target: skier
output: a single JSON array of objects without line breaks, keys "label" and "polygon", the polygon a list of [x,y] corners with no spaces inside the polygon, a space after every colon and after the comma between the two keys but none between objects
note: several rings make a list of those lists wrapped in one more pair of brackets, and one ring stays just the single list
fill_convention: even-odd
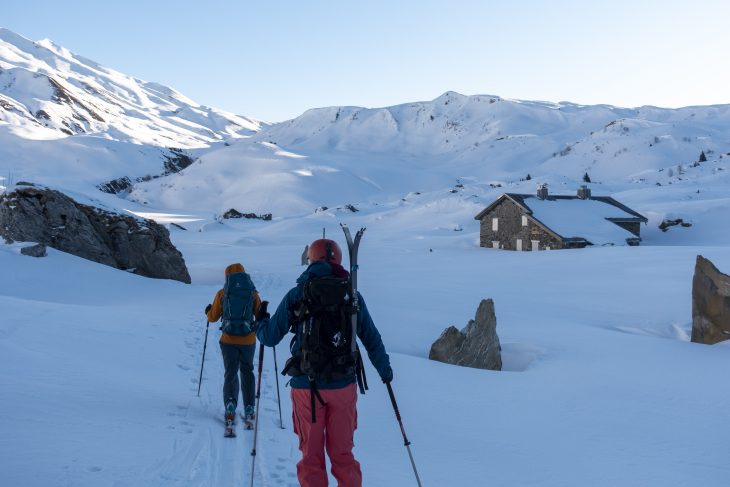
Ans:
[{"label": "skier", "polygon": [[[206,306],[205,313],[209,322],[215,322],[222,318],[221,330],[223,331],[219,341],[225,370],[224,375],[223,395],[225,410],[225,419],[229,428],[235,420],[239,394],[239,371],[240,373],[240,389],[243,399],[243,415],[246,429],[252,429],[254,414],[254,398],[255,381],[253,371],[253,360],[256,344],[256,338],[253,329],[253,317],[267,312],[242,264],[236,263],[228,266],[225,270],[226,285],[216,293],[212,304]],[[235,289],[243,289],[237,293]],[[230,435],[235,435],[231,430]]]},{"label": "skier", "polygon": [[[314,284],[321,281],[346,282],[349,274],[341,265],[342,253],[337,243],[329,239],[318,239],[309,246],[308,253],[310,264],[297,280],[297,285],[287,293],[271,317],[264,315],[257,325],[256,336],[266,346],[276,346],[291,329],[296,333],[290,347],[292,355],[281,373],[291,375],[294,430],[299,439],[302,458],[297,465],[297,474],[300,485],[304,487],[326,487],[328,483],[325,460],[325,448],[329,457],[333,476],[337,479],[339,487],[360,487],[362,483],[361,469],[352,452],[354,431],[357,425],[357,404],[356,367],[351,359],[340,371],[338,364],[349,360],[327,361],[325,374],[315,374],[312,355],[318,354],[308,352],[313,335],[319,336],[320,327],[315,333],[303,338],[303,333],[317,326],[312,320],[317,320],[317,312],[306,307],[315,291]],[[359,305],[357,311],[357,334],[382,380],[387,383],[394,378],[390,362],[380,335],[359,293]],[[343,311],[337,327],[352,326],[352,315]],[[346,337],[348,350],[352,346],[351,337]],[[336,341],[342,338],[341,334],[335,334]]]}]

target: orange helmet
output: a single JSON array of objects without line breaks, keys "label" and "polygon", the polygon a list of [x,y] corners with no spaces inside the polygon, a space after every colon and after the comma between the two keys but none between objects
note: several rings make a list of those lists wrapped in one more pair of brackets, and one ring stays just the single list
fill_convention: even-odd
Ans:
[{"label": "orange helmet", "polygon": [[334,240],[328,239],[317,239],[309,247],[307,254],[307,257],[310,262],[323,261],[333,262],[339,265],[342,261],[342,253],[340,247]]}]

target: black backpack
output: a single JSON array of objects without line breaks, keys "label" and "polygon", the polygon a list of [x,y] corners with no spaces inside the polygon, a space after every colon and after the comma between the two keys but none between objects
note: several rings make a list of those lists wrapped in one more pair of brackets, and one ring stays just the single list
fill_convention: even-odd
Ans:
[{"label": "black backpack", "polygon": [[357,372],[359,361],[359,353],[352,343],[353,337],[352,319],[353,311],[349,279],[330,276],[324,276],[307,281],[303,287],[303,298],[297,311],[298,321],[302,323],[300,342],[298,372],[314,380],[323,380],[327,382],[352,376]]},{"label": "black backpack", "polygon": [[244,336],[252,333],[252,324],[254,320],[253,309],[256,289],[248,274],[244,272],[230,273],[226,278],[222,300],[222,321],[221,330],[229,335],[238,336]]}]

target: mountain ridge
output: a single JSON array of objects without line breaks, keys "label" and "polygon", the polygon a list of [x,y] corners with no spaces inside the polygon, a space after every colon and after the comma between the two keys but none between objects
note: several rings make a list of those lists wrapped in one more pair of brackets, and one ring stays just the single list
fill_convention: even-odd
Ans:
[{"label": "mountain ridge", "polygon": [[[131,208],[154,208],[161,212],[195,209],[208,215],[221,214],[231,208],[244,212],[273,213],[276,217],[325,216],[349,205],[372,212],[406,210],[400,206],[418,193],[423,205],[441,205],[441,198],[472,198],[461,206],[443,202],[442,207],[459,215],[450,226],[466,226],[468,212],[507,191],[532,193],[536,182],[549,184],[554,190],[573,193],[587,175],[602,194],[610,194],[659,221],[668,216],[692,220],[698,213],[696,202],[720,193],[726,182],[726,154],[730,154],[730,105],[722,104],[674,109],[645,106],[634,108],[561,102],[513,100],[493,95],[462,95],[450,90],[430,101],[409,102],[379,109],[350,106],[312,108],[292,120],[271,124],[196,104],[172,88],[127,76],[87,60],[48,40],[33,42],[4,29],[0,34],[0,157],[0,178],[31,181],[98,196],[98,188],[113,189],[122,199],[111,197]],[[709,221],[718,212],[707,205],[700,210]],[[723,195],[715,209],[730,205]],[[170,163],[176,156],[185,158],[179,163]]]}]

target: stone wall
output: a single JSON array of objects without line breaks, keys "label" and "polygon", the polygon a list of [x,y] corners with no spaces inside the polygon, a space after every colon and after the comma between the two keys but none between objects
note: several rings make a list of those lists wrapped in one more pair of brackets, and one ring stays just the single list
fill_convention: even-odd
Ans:
[{"label": "stone wall", "polygon": [[[539,249],[544,250],[548,248],[553,249],[559,249],[563,247],[561,241],[546,231],[539,225],[517,205],[506,197],[484,216],[480,221],[480,247],[493,248],[492,241],[499,241],[500,248],[508,250],[516,250],[516,239],[522,239],[523,251],[531,251],[533,239],[539,241]],[[492,229],[492,218],[498,218],[498,229],[495,233]],[[527,215],[528,226],[522,226],[522,215]]]}]

